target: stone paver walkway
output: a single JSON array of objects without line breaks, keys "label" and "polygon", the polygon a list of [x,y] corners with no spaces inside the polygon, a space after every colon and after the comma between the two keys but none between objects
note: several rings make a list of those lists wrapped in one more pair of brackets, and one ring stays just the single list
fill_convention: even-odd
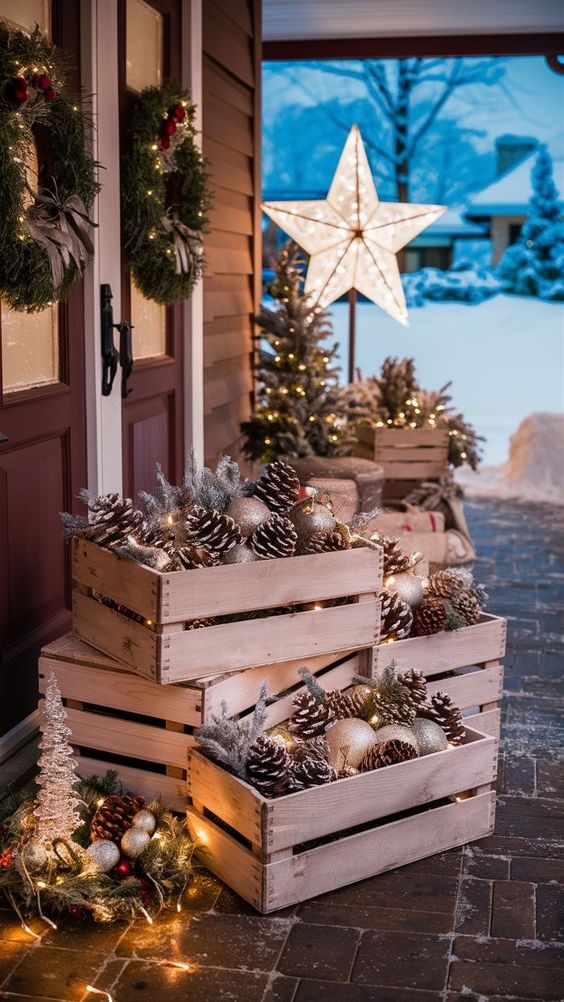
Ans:
[{"label": "stone paver walkway", "polygon": [[201,876],[186,896],[185,913],[147,925],[101,928],[83,924],[67,925],[31,944],[9,912],[0,913],[0,999],[82,1000],[87,982],[111,993],[115,1002],[156,1002],[177,997],[195,1002],[480,1002],[564,1000],[564,577],[564,511],[491,502],[467,505],[468,520],[480,555],[475,574],[490,590],[489,609],[509,618],[509,649],[507,658],[496,834],[464,849],[454,850],[324,896],[269,918],[259,916],[213,878]]}]

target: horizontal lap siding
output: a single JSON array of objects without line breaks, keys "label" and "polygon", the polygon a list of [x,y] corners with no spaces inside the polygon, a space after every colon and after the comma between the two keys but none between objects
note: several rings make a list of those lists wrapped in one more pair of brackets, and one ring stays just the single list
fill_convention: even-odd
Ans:
[{"label": "horizontal lap siding", "polygon": [[207,271],[204,281],[204,400],[206,461],[213,464],[223,452],[238,456],[240,448],[239,423],[250,415],[252,386],[252,318],[254,313],[257,263],[256,202],[261,198],[257,187],[259,150],[257,136],[260,123],[256,121],[257,47],[260,43],[260,8],[256,0],[207,0],[203,7],[203,149],[209,164],[214,201],[210,216],[211,229],[206,238]]}]

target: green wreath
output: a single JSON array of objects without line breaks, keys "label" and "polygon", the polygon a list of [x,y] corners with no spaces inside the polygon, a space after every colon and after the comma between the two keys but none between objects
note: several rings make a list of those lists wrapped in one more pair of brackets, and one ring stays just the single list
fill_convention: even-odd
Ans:
[{"label": "green wreath", "polygon": [[145,297],[164,305],[170,305],[190,296],[204,269],[202,234],[208,227],[207,214],[211,199],[202,155],[195,142],[194,114],[195,108],[188,95],[173,82],[169,81],[160,86],[143,90],[133,109],[122,164],[122,233],[133,279]]},{"label": "green wreath", "polygon": [[[0,294],[11,308],[34,312],[66,297],[72,284],[80,278],[93,253],[88,212],[98,188],[95,178],[96,165],[85,149],[85,121],[79,99],[66,93],[62,65],[53,47],[37,27],[31,36],[0,23],[0,249]],[[37,150],[37,178],[28,168]]]}]

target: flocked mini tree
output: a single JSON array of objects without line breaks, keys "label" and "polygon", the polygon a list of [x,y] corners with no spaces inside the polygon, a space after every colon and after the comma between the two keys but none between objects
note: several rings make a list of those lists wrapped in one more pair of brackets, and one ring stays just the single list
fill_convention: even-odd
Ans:
[{"label": "flocked mini tree", "polygon": [[51,673],[47,683],[41,728],[42,736],[39,747],[41,751],[39,762],[40,772],[36,781],[39,788],[34,813],[37,823],[36,838],[41,844],[50,843],[55,837],[69,840],[81,823],[78,807],[81,801],[76,791],[77,778],[75,774],[76,765],[69,739],[71,732],[66,723],[66,714],[55,675]]},{"label": "flocked mini tree", "polygon": [[314,305],[303,293],[298,246],[289,243],[283,250],[277,263],[275,279],[268,290],[276,302],[272,307],[264,307],[256,320],[260,327],[258,359],[256,369],[258,380],[254,417],[241,425],[245,438],[244,451],[251,460],[270,461],[281,455],[299,457],[315,455],[328,456],[348,451],[344,424],[340,420],[342,405],[338,383],[338,367],[334,365],[338,347],[326,344],[332,330],[326,314]]},{"label": "flocked mini tree", "polygon": [[531,175],[532,191],[527,217],[517,242],[506,250],[499,264],[498,271],[505,290],[518,295],[533,296],[549,300],[564,300],[564,226],[558,192],[553,179],[553,166],[551,157],[546,148],[540,147]]}]

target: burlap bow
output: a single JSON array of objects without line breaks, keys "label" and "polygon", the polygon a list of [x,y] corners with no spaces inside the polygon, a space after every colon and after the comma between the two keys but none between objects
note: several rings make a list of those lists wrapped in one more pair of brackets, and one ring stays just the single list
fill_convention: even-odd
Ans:
[{"label": "burlap bow", "polygon": [[33,201],[27,211],[23,225],[28,234],[46,250],[55,289],[61,285],[66,270],[73,261],[81,272],[93,257],[94,249],[88,230],[96,225],[89,218],[83,201],[76,195],[70,196],[63,204],[56,193],[45,190],[37,194],[30,188]]},{"label": "burlap bow", "polygon": [[202,249],[202,236],[201,231],[194,231],[181,222],[176,212],[169,209],[161,221],[164,231],[171,236],[175,255],[177,274],[190,274],[193,270],[195,258],[201,255]]}]

